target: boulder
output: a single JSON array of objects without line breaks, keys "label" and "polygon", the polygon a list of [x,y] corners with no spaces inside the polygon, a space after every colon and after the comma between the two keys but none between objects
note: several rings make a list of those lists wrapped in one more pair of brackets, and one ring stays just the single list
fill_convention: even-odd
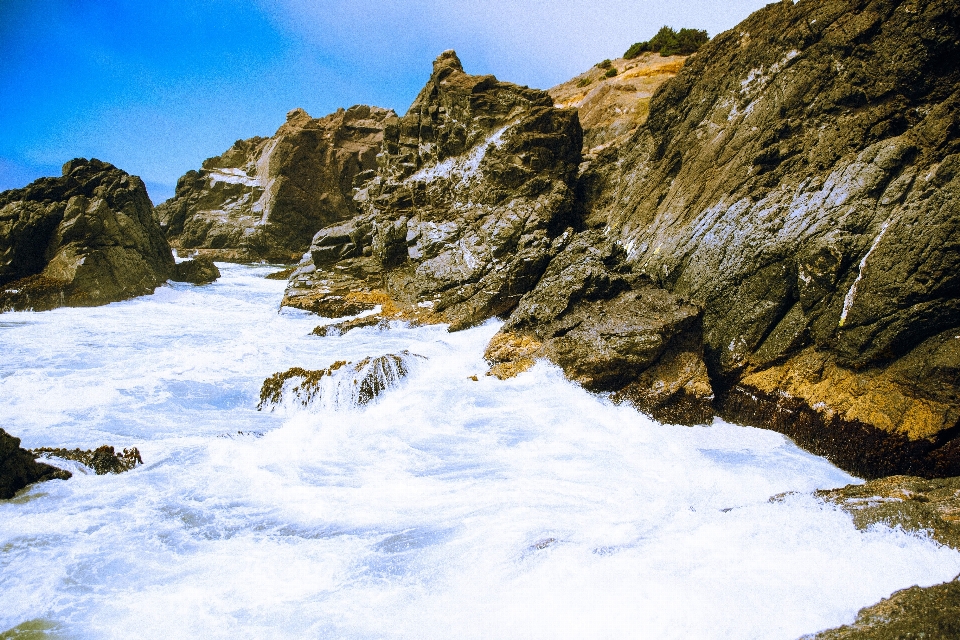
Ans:
[{"label": "boulder", "polygon": [[19,490],[32,483],[53,479],[67,479],[71,477],[70,473],[36,461],[36,456],[29,451],[20,448],[20,439],[12,436],[0,428],[0,500],[12,499]]},{"label": "boulder", "polygon": [[312,118],[301,108],[288,113],[286,121],[271,138],[257,137],[238,141],[222,155],[205,160],[200,171],[190,171],[179,179],[175,197],[157,206],[156,211],[165,232],[173,247],[203,250],[217,259],[236,261],[267,260],[283,262],[296,261],[307,248],[318,229],[357,214],[352,198],[354,182],[375,170],[385,120],[395,115],[391,110],[359,105],[316,119]]},{"label": "boulder", "polygon": [[586,226],[603,230],[623,247],[632,272],[702,308],[704,355],[722,415],[727,419],[781,430],[846,469],[870,477],[892,473],[932,476],[960,474],[960,447],[957,443],[960,398],[954,350],[960,331],[960,171],[960,68],[943,62],[960,56],[960,10],[956,3],[938,0],[918,5],[904,2],[811,0],[770,4],[701,48],[651,99],[648,120],[625,141],[601,152],[581,177]]},{"label": "boulder", "polygon": [[388,390],[397,386],[403,378],[409,375],[416,362],[426,358],[403,349],[399,354],[385,354],[380,356],[364,358],[358,362],[338,361],[323,370],[308,370],[298,367],[274,374],[265,380],[262,386],[258,410],[290,404],[307,407],[315,403],[321,403],[334,408],[365,406]]},{"label": "boulder", "polygon": [[24,188],[0,193],[0,310],[44,310],[62,306],[94,306],[150,293],[174,273],[174,258],[157,222],[143,182],[109,164],[96,160],[75,159],[65,164],[61,178],[42,178]]},{"label": "boulder", "polygon": [[187,282],[195,284],[208,284],[213,282],[219,278],[221,274],[211,258],[207,257],[197,257],[180,262],[175,265],[174,273],[171,279],[180,282]]}]

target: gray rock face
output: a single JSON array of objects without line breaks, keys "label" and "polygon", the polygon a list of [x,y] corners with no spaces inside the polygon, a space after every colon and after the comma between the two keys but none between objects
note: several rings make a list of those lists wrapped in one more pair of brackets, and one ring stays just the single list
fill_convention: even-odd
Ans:
[{"label": "gray rock face", "polygon": [[76,159],[65,164],[61,178],[42,178],[24,188],[0,193],[0,310],[49,309],[61,306],[94,306],[149,293],[173,274],[174,261],[170,248],[160,229],[143,183],[140,179],[99,160]]},{"label": "gray rock face", "polygon": [[[918,463],[919,448],[883,473],[960,474],[960,456],[945,449],[956,431],[959,388],[955,375],[944,379],[952,400],[932,399],[921,380],[887,370],[924,341],[960,326],[960,145],[957,122],[960,111],[960,68],[949,62],[960,56],[960,6],[943,0],[919,4],[878,1],[772,3],[701,49],[651,100],[649,118],[628,143],[603,152],[583,176],[588,226],[605,227],[623,246],[634,271],[702,307],[706,360],[727,402],[727,417],[772,426],[796,423],[796,410],[812,411],[808,432],[800,441],[835,442],[862,451],[855,472],[874,476],[880,460],[866,460],[888,436],[923,445],[926,462]],[[867,392],[878,376],[893,379],[881,395]],[[853,444],[827,432],[842,428],[859,432]],[[750,396],[767,398],[750,408]]]},{"label": "gray rock face", "polygon": [[[474,76],[464,73],[455,53],[447,51],[436,60],[431,78],[403,118],[387,120],[377,176],[355,195],[365,222],[371,225],[369,250],[383,270],[387,291],[402,301],[432,303],[457,329],[509,311],[537,282],[550,257],[551,240],[575,221],[574,181],[580,158],[581,132],[575,111],[555,109],[548,93],[502,82],[491,76]],[[327,254],[321,245],[334,235],[328,232],[311,249],[315,262]]]},{"label": "gray rock face", "polygon": [[300,108],[292,111],[273,137],[241,140],[223,154],[204,161],[201,171],[190,171],[179,180],[175,197],[157,206],[157,214],[172,245],[179,248],[212,250],[218,258],[238,260],[264,259],[282,261],[296,260],[307,249],[314,234],[322,227],[356,215],[351,193],[357,176],[376,168],[376,158],[383,135],[384,120],[395,115],[391,110],[358,105],[315,120]]}]

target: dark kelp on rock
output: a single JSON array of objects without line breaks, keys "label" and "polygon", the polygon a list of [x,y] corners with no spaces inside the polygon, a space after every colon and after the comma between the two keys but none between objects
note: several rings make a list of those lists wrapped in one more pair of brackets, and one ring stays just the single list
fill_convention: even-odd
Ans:
[{"label": "dark kelp on rock", "polygon": [[414,362],[425,357],[405,350],[397,354],[386,354],[376,357],[367,357],[357,362],[337,361],[325,369],[311,370],[296,367],[274,374],[265,380],[261,390],[258,410],[280,406],[286,402],[306,407],[315,402],[325,401],[339,407],[348,406],[364,406],[378,397],[385,391],[395,386],[410,373]]},{"label": "dark kelp on rock", "polygon": [[32,449],[31,453],[39,457],[48,458],[52,457],[75,461],[94,470],[97,475],[104,475],[108,473],[122,473],[130,470],[143,463],[139,450],[135,447],[122,449],[122,452],[116,452],[113,446],[103,445],[94,450],[87,450],[43,447]]}]

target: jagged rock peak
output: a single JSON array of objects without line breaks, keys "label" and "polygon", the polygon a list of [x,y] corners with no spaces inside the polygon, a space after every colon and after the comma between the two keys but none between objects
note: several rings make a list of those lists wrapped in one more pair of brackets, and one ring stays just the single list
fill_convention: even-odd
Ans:
[{"label": "jagged rock peak", "polygon": [[439,80],[441,80],[447,76],[452,72],[464,72],[461,61],[453,49],[450,49],[443,52],[437,57],[433,63],[433,77]]},{"label": "jagged rock peak", "polygon": [[304,119],[308,120],[312,119],[310,115],[302,108],[295,108],[287,113],[286,118],[287,122],[295,121]]}]

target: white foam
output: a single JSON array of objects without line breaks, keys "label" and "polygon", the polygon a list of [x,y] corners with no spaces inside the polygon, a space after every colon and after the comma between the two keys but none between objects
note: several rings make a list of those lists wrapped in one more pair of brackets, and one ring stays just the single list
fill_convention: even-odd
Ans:
[{"label": "white foam", "polygon": [[[567,382],[556,367],[542,363],[511,381],[485,377],[481,352],[499,323],[451,334],[441,327],[354,330],[335,339],[308,336],[317,318],[276,308],[284,283],[260,278],[267,269],[220,264],[223,278],[211,286],[171,285],[148,297],[104,307],[0,315],[0,422],[29,446],[139,446],[146,464],[123,475],[88,475],[37,485],[18,500],[0,504],[0,631],[37,617],[60,623],[67,638],[143,638],[599,638],[607,637],[787,638],[852,621],[858,609],[907,586],[947,581],[960,571],[960,554],[921,537],[881,527],[857,532],[847,514],[812,499],[810,491],[856,480],[775,433],[722,423],[693,428],[657,424],[627,407],[616,406]],[[263,378],[293,366],[312,368],[405,349],[427,356],[403,384],[364,409],[273,413],[254,410]],[[768,497],[786,491],[801,492],[774,503]]]}]

